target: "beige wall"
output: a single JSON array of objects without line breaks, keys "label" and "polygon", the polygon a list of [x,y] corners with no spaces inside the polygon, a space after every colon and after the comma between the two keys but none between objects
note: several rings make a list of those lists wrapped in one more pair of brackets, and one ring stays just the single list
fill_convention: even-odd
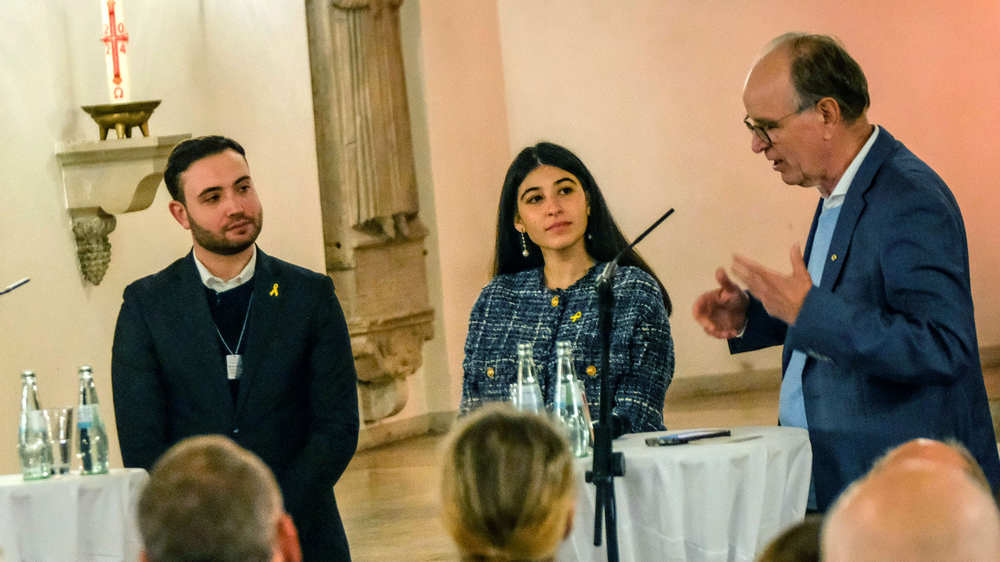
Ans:
[{"label": "beige wall", "polygon": [[[44,407],[76,403],[76,367],[87,362],[94,366],[104,417],[115,439],[109,367],[113,330],[125,284],[159,269],[189,250],[191,237],[168,216],[166,189],[161,190],[150,209],[122,216],[110,238],[114,258],[100,286],[85,285],[79,273],[54,147],[57,142],[97,138],[97,128],[78,106],[105,102],[103,46],[99,41],[100,23],[97,2],[37,2],[19,0],[3,4],[7,31],[0,39],[0,95],[2,116],[0,218],[0,285],[28,275],[33,281],[16,292],[0,297],[0,440],[0,473],[17,472],[16,431],[20,387],[18,373],[27,367],[37,372]],[[150,123],[153,134],[223,132],[244,143],[266,213],[260,244],[266,251],[319,271],[324,267],[304,10],[302,3],[263,0],[232,2],[125,0],[127,22],[131,35],[130,66],[135,99],[163,99]],[[121,466],[116,444],[112,446],[112,465]]]}]

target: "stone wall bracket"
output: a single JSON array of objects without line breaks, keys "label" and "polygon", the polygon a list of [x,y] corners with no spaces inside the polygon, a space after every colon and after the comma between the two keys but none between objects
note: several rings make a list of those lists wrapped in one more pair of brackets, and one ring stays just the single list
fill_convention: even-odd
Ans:
[{"label": "stone wall bracket", "polygon": [[99,285],[110,263],[111,251],[108,236],[116,224],[115,215],[146,209],[152,204],[162,177],[170,150],[179,142],[192,136],[188,134],[110,140],[57,143],[55,153],[61,168],[66,204],[72,223],[82,275],[90,284]]},{"label": "stone wall bracket", "polygon": [[433,309],[427,308],[415,312],[373,320],[348,322],[352,347],[358,379],[361,411],[365,424],[370,424],[399,413],[408,401],[408,387],[405,379],[422,366],[422,344],[433,337]]}]

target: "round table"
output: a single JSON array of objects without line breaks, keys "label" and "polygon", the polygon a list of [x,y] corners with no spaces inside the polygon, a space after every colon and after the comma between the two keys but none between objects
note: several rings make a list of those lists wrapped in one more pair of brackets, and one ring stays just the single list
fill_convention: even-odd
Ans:
[{"label": "round table", "polygon": [[142,545],[135,518],[137,498],[149,477],[144,469],[112,469],[108,474],[83,476],[76,474],[63,475],[42,480],[23,481],[21,474],[0,476],[0,546],[5,560],[74,561],[121,561],[132,562],[138,560]]},{"label": "round table", "polygon": [[[810,481],[812,454],[806,429],[770,426],[731,428],[731,436],[698,440],[675,446],[647,446],[645,438],[682,432],[670,431],[626,435],[614,441],[614,450],[624,453],[626,466],[625,477],[615,478],[619,552],[621,561],[674,560],[705,561],[750,561],[781,531],[804,517]],[[558,553],[557,560],[607,560],[604,537],[600,547],[593,546],[595,486],[584,482],[584,471],[591,469],[592,457],[577,459],[579,491],[573,531]]]}]

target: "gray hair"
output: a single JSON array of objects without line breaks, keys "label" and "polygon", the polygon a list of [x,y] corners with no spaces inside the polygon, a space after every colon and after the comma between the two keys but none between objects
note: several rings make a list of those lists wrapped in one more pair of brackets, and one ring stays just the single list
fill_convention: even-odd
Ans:
[{"label": "gray hair", "polygon": [[138,507],[139,527],[150,562],[182,561],[265,562],[271,559],[276,537],[277,522],[284,511],[280,491],[273,475],[260,458],[221,435],[190,437],[175,445],[158,460],[140,497]]},{"label": "gray hair", "polygon": [[766,52],[782,49],[786,49],[791,58],[790,75],[793,86],[799,99],[798,109],[809,108],[823,98],[830,97],[837,102],[845,122],[851,124],[864,114],[870,104],[867,79],[859,64],[854,60],[839,41],[831,36],[793,32],[784,34],[768,42]]}]

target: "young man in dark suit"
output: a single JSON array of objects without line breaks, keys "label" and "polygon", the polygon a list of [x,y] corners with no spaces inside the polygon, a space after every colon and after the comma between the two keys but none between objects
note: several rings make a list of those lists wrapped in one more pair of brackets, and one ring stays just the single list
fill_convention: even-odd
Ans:
[{"label": "young man in dark suit", "polygon": [[193,251],[161,271],[132,283],[125,290],[113,344],[112,379],[119,440],[125,466],[150,469],[159,456],[180,439],[197,434],[224,434],[262,458],[277,477],[289,511],[299,531],[305,560],[349,560],[350,554],[332,489],[356,450],[358,431],[356,376],[346,322],[329,278],[267,255],[255,246],[263,214],[243,148],[230,138],[212,136],[186,140],[172,150],[163,178],[171,195],[170,212],[180,225],[192,232]]}]

